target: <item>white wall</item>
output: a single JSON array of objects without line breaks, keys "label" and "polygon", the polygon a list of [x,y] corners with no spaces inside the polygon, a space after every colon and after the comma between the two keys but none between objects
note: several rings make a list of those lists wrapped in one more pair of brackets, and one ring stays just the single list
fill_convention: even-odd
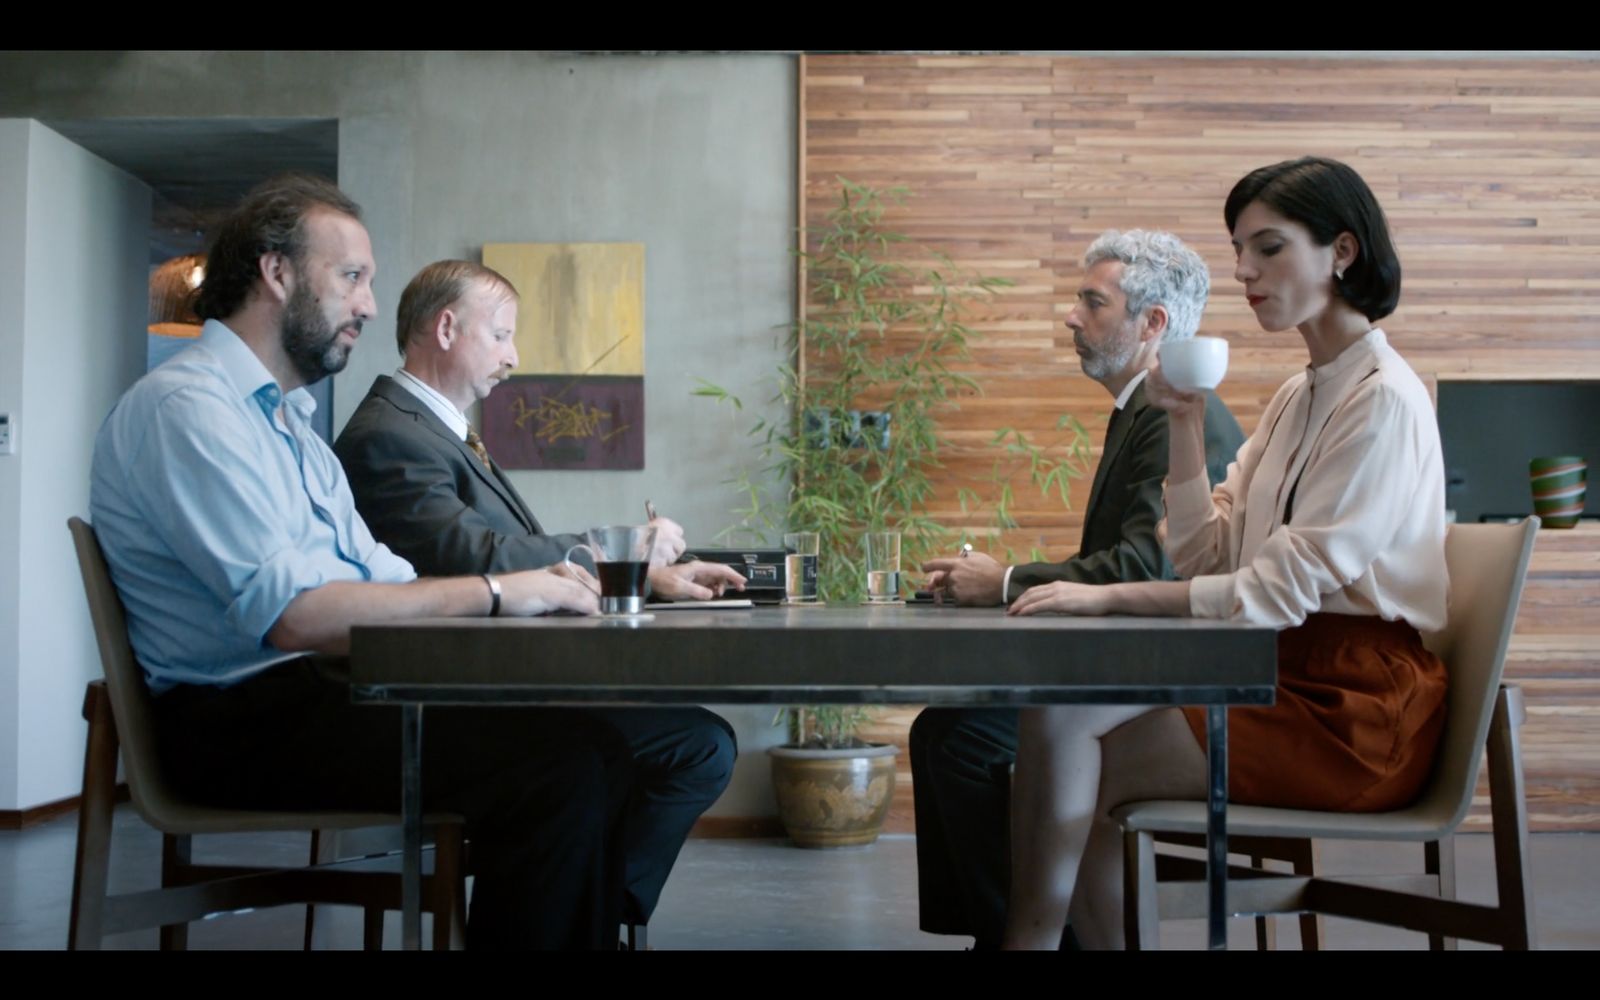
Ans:
[{"label": "white wall", "polygon": [[[0,410],[16,419],[21,408],[23,377],[21,361],[24,323],[24,275],[26,220],[26,183],[30,124],[26,120],[0,119]],[[19,696],[18,681],[19,542],[21,495],[21,463],[18,456],[0,455],[0,809],[17,809]]]},{"label": "white wall", "polygon": [[115,400],[143,371],[143,327],[148,303],[147,270],[151,193],[147,186],[36,122],[26,122],[26,225],[5,238],[24,242],[19,350],[5,351],[6,361],[21,361],[21,400],[13,412],[20,434],[18,454],[3,458],[20,472],[20,514],[15,532],[5,530],[0,555],[16,554],[6,568],[18,579],[15,675],[19,713],[15,729],[16,783],[11,802],[0,801],[0,808],[26,808],[75,795],[80,791],[84,729],[80,713],[85,683],[102,675],[76,561],[65,523],[67,516],[87,514],[89,471],[96,431]]}]

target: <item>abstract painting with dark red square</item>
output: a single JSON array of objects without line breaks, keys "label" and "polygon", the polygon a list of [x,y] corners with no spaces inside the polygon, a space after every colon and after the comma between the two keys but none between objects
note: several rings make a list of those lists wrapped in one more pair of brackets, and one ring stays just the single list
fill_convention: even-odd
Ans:
[{"label": "abstract painting with dark red square", "polygon": [[497,386],[483,402],[482,419],[484,444],[497,463],[507,469],[640,470],[644,469],[644,401],[642,376],[517,375]]}]

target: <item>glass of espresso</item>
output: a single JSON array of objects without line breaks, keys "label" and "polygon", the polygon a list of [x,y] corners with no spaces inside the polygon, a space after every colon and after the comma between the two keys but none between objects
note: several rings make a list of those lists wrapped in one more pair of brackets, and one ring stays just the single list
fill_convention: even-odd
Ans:
[{"label": "glass of espresso", "polygon": [[815,603],[818,599],[818,560],[820,540],[818,532],[797,532],[784,534],[783,538],[785,549],[785,602],[790,604]]},{"label": "glass of espresso", "polygon": [[564,557],[569,566],[572,553],[580,548],[588,551],[594,560],[599,586],[598,594],[601,615],[635,615],[643,612],[650,555],[653,547],[656,528],[651,525],[641,526],[612,526],[593,528],[585,533],[586,542],[572,546]]},{"label": "glass of espresso", "polygon": [[900,603],[900,548],[901,536],[899,532],[869,532],[864,535],[867,604],[889,604]]}]

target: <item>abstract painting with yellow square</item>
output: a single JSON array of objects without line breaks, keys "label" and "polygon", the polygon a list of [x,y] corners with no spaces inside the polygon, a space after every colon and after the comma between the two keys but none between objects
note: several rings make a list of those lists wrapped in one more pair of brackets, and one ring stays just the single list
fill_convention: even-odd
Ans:
[{"label": "abstract painting with yellow square", "polygon": [[482,408],[485,444],[504,467],[534,469],[643,469],[643,348],[644,244],[573,243],[569,244],[499,243],[484,245],[483,263],[506,277],[520,293],[515,340],[520,361],[511,378],[490,395]]}]

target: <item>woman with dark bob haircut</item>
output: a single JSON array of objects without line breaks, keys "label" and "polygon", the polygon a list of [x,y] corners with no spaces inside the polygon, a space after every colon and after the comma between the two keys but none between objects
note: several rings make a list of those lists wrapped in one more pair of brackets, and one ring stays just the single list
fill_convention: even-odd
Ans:
[{"label": "woman with dark bob haircut", "polygon": [[[1237,258],[1235,273],[1263,331],[1298,330],[1310,363],[1280,388],[1217,488],[1207,488],[1203,442],[1204,395],[1176,390],[1155,369],[1146,381],[1148,398],[1171,415],[1164,544],[1181,580],[1097,585],[1054,583],[1027,590],[1008,613],[1173,615],[1237,620],[1280,628],[1276,704],[1231,710],[1229,733],[1231,802],[1322,810],[1377,811],[1402,807],[1417,795],[1431,768],[1444,717],[1446,678],[1443,664],[1423,647],[1419,632],[1440,629],[1446,616],[1444,477],[1437,425],[1428,391],[1374,323],[1394,311],[1400,292],[1400,267],[1381,208],[1360,175],[1341,162],[1309,157],[1256,169],[1234,185],[1223,210]],[[1122,947],[1122,843],[1110,812],[1129,801],[1206,798],[1204,715],[1197,709],[1085,705],[1023,711],[1012,813],[1012,883],[1006,945],[1056,948],[1066,921],[1086,947]]]}]

